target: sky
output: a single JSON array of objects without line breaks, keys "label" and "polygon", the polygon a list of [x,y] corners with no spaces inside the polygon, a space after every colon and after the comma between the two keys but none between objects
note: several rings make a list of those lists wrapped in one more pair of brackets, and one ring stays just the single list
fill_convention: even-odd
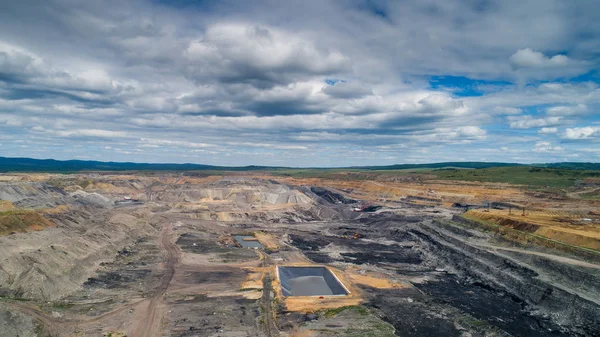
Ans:
[{"label": "sky", "polygon": [[600,163],[600,11],[596,0],[461,0],[394,0],[196,0],[82,1],[76,0],[16,1],[0,0],[0,156],[165,163],[194,163],[231,166],[250,165],[324,167],[455,161],[488,161],[540,163],[564,161]]}]

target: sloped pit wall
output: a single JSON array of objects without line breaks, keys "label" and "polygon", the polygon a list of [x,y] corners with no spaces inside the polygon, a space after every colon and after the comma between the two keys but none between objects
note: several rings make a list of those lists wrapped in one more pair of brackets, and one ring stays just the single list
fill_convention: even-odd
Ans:
[{"label": "sloped pit wall", "polygon": [[[412,227],[407,231],[431,254],[437,257],[441,263],[445,263],[460,274],[482,280],[489,284],[494,285],[528,304],[529,309],[552,317],[554,321],[571,333],[582,336],[597,336],[600,329],[600,313],[597,296],[590,295],[597,287],[597,279],[593,276],[583,277],[581,268],[568,268],[564,266],[557,270],[553,270],[558,263],[545,263],[539,267],[539,271],[545,273],[547,277],[554,277],[557,273],[561,276],[561,280],[548,281],[531,268],[514,262],[504,256],[492,253],[482,248],[470,245],[453,237],[452,232],[445,230],[446,224],[434,221],[431,225],[424,225]],[[582,283],[587,281],[588,290],[578,290],[589,297],[596,297],[592,299],[583,298],[577,291],[568,289]],[[582,278],[579,282],[573,283],[574,278]],[[554,285],[560,281],[565,284]],[[574,274],[565,276],[565,272]]]},{"label": "sloped pit wall", "polygon": [[343,295],[347,295],[348,291],[344,287],[333,274],[330,270],[324,267],[285,267],[281,266],[277,268],[283,296],[320,296]]}]

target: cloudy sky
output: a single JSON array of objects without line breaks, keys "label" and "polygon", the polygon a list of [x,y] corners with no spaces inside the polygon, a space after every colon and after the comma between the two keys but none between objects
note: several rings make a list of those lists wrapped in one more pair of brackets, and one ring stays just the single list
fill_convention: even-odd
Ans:
[{"label": "cloudy sky", "polygon": [[337,166],[454,161],[502,161],[509,162],[600,161],[600,13],[597,0],[468,0],[456,1],[410,0],[394,1],[372,0],[222,0],[86,1],[74,0],[18,1],[0,0],[0,156],[41,158],[238,165]]}]

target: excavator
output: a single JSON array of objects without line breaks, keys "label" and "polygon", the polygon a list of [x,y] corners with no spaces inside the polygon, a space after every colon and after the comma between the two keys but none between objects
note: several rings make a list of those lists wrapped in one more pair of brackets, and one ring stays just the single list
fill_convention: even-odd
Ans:
[{"label": "excavator", "polygon": [[356,212],[361,212],[368,208],[368,207],[372,206],[372,203],[370,202],[365,202],[367,203],[363,203],[359,206],[353,208],[353,211]]}]

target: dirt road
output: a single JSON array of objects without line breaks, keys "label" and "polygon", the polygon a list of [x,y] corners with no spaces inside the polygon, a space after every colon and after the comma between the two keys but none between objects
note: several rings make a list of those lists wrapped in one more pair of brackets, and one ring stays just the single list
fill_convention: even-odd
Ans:
[{"label": "dirt road", "polygon": [[600,190],[600,188],[595,188],[597,189],[586,190],[574,192],[568,192],[567,195],[570,198],[577,199],[581,199],[581,195],[590,193],[588,194],[594,193]]},{"label": "dirt road", "polygon": [[161,336],[162,322],[165,312],[164,296],[175,273],[175,268],[179,260],[180,252],[177,246],[170,241],[170,235],[172,228],[172,223],[167,226],[164,226],[160,234],[158,241],[159,248],[165,251],[164,272],[160,283],[153,296],[149,299],[147,304],[142,304],[136,313],[133,327],[129,334],[134,337],[144,337]]},{"label": "dirt road", "polygon": [[480,247],[490,248],[495,251],[508,251],[515,252],[523,254],[540,256],[546,258],[562,263],[584,267],[589,268],[596,269],[600,269],[600,265],[591,263],[562,256],[538,252],[515,248],[508,247],[504,247],[489,245],[480,245]]},{"label": "dirt road", "polygon": [[272,298],[273,290],[270,276],[267,272],[263,278],[263,294],[260,301],[262,309],[262,323],[265,335],[268,337],[276,337],[280,336],[275,320],[274,313],[276,309],[272,307]]}]

